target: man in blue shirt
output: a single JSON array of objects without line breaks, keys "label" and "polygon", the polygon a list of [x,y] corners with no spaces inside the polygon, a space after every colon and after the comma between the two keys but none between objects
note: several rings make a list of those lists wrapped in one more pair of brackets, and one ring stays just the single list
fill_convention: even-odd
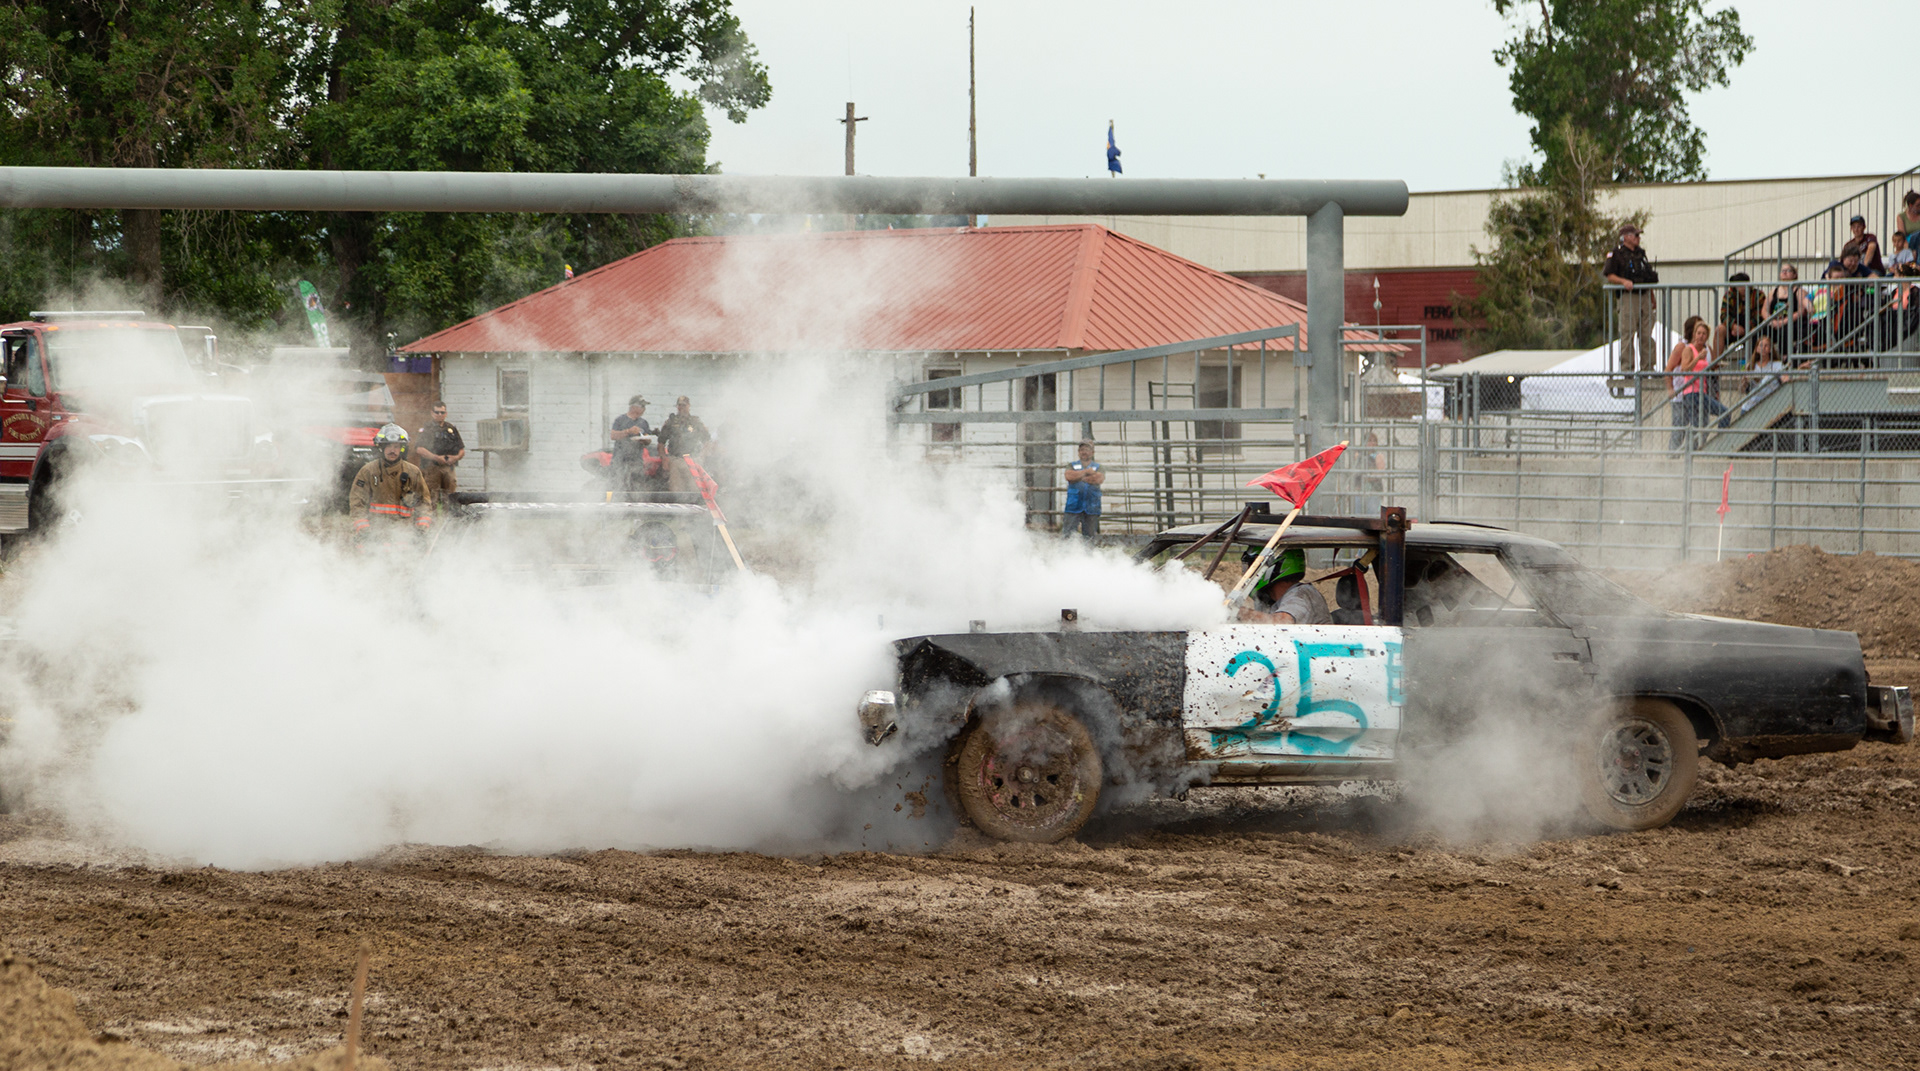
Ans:
[{"label": "man in blue shirt", "polygon": [[610,436],[613,442],[612,466],[616,489],[624,491],[638,491],[644,489],[645,471],[645,446],[652,441],[653,430],[643,416],[648,404],[644,396],[636,394],[630,400],[627,412],[613,419]]},{"label": "man in blue shirt", "polygon": [[1068,487],[1062,526],[1062,538],[1068,537],[1080,531],[1089,542],[1097,538],[1101,506],[1101,486],[1106,475],[1094,458],[1094,442],[1085,439],[1078,446],[1078,460],[1066,466],[1065,475]]}]

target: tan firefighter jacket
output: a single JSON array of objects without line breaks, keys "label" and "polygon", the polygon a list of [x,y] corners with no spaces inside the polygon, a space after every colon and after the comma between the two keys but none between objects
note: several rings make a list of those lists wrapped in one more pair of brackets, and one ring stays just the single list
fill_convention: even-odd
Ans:
[{"label": "tan firefighter jacket", "polygon": [[365,465],[356,476],[350,489],[349,510],[356,530],[365,530],[375,517],[397,522],[410,520],[420,529],[427,529],[432,523],[432,497],[420,469],[404,459],[392,463],[378,457]]}]

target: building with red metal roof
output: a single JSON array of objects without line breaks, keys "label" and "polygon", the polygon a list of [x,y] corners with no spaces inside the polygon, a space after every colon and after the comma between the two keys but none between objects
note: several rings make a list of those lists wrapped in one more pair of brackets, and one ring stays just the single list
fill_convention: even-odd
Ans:
[{"label": "building with red metal roof", "polygon": [[[581,453],[606,447],[609,423],[636,393],[652,399],[648,417],[657,422],[686,394],[709,423],[751,426],[778,363],[800,355],[830,355],[839,369],[864,360],[887,381],[912,381],[1292,327],[1305,345],[1306,311],[1299,302],[1095,224],[1062,224],[1024,227],[940,228],[681,238],[660,244],[402,346],[411,363],[432,365],[452,422],[474,426],[487,463],[486,483],[493,488],[542,489],[578,486]],[[1139,408],[1238,405],[1241,396],[1284,407],[1292,398],[1293,359],[1269,361],[1270,351],[1291,351],[1292,338],[1274,338],[1255,355],[1234,359],[1217,350],[1127,376]],[[1004,398],[1014,408],[1055,410],[1054,376],[1034,376],[1033,398]],[[931,444],[962,442],[959,423],[912,429]],[[1012,431],[971,423],[965,442],[997,441]],[[948,400],[956,409],[978,404],[977,391]],[[1058,383],[1060,404],[1073,398],[1071,376]],[[1099,394],[1098,381],[1090,371],[1074,379]],[[1020,433],[1053,439],[1051,425]]]},{"label": "building with red metal roof", "polygon": [[403,346],[408,354],[598,353],[701,354],[838,350],[860,352],[1109,352],[1294,324],[1305,330],[1305,307],[1298,302],[1100,226],[1084,224],[974,229],[911,229],[673,239]]}]

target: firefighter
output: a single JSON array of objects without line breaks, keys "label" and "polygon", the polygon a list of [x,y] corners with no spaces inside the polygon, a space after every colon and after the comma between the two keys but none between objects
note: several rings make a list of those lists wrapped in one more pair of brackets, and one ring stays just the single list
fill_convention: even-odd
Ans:
[{"label": "firefighter", "polygon": [[388,542],[409,529],[423,533],[432,525],[433,495],[420,469],[404,458],[408,442],[407,433],[397,424],[386,424],[376,435],[374,444],[381,456],[367,463],[356,476],[351,486],[349,508],[356,540],[362,541],[377,527]]}]

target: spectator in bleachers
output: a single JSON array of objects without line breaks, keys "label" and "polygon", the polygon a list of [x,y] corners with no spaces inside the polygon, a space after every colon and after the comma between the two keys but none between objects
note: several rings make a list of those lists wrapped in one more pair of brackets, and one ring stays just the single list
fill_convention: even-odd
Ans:
[{"label": "spectator in bleachers", "polygon": [[1858,247],[1861,265],[1865,270],[1864,274],[1884,276],[1886,271],[1878,238],[1867,231],[1864,216],[1856,215],[1851,218],[1849,226],[1851,233],[1849,244]]},{"label": "spectator in bleachers", "polygon": [[1782,354],[1792,353],[1803,349],[1812,311],[1811,302],[1803,288],[1797,285],[1798,272],[1796,267],[1790,264],[1780,266],[1778,276],[1781,283],[1772,289],[1768,298],[1768,318],[1764,326],[1765,333],[1772,339],[1775,349]]},{"label": "spectator in bleachers", "polygon": [[1764,291],[1746,284],[1750,282],[1750,276],[1744,272],[1736,272],[1728,279],[1729,285],[1721,303],[1714,347],[1714,353],[1725,355],[1731,347],[1741,347],[1744,356],[1750,341],[1747,336],[1766,317],[1767,299]]},{"label": "spectator in bleachers", "polygon": [[1620,244],[1610,253],[1603,270],[1606,281],[1627,289],[1616,295],[1620,344],[1619,371],[1654,371],[1658,361],[1653,340],[1657,303],[1654,293],[1635,293],[1634,287],[1658,283],[1658,275],[1641,246],[1641,230],[1630,222],[1620,228]]},{"label": "spectator in bleachers", "polygon": [[1903,208],[1896,220],[1896,234],[1900,244],[1905,244],[1916,235],[1920,235],[1920,191],[1909,190],[1903,198]]},{"label": "spectator in bleachers", "polygon": [[1859,243],[1849,241],[1842,249],[1839,257],[1829,262],[1828,267],[1829,271],[1837,267],[1842,270],[1842,278],[1868,278],[1872,273],[1862,264],[1863,250]]},{"label": "spectator in bleachers", "polygon": [[1682,332],[1686,340],[1676,345],[1666,365],[1672,383],[1671,420],[1673,430],[1670,439],[1670,450],[1679,450],[1689,427],[1705,427],[1710,415],[1717,416],[1726,411],[1708,387],[1708,370],[1714,357],[1710,343],[1711,331],[1703,317],[1695,315],[1685,321]]},{"label": "spectator in bleachers", "polygon": [[1890,290],[1880,315],[1880,347],[1885,350],[1895,350],[1903,347],[1907,339],[1920,333],[1920,264],[1913,259],[1911,249],[1903,249],[1903,254],[1909,254],[1908,259],[1902,262],[1896,257],[1895,276],[1899,281]]},{"label": "spectator in bleachers", "polygon": [[[1837,336],[1833,329],[1835,311],[1844,297],[1843,286],[1822,284],[1811,287],[1808,294],[1811,307],[1807,320],[1803,345],[1808,352],[1824,352]],[[1846,270],[1840,260],[1829,263],[1823,275],[1823,279],[1834,280],[1846,278]]]},{"label": "spectator in bleachers", "polygon": [[1920,230],[1902,241],[1896,253],[1888,262],[1890,275],[1904,274],[1899,269],[1906,264],[1913,264],[1920,260]]},{"label": "spectator in bleachers", "polygon": [[[1785,383],[1788,366],[1775,348],[1771,336],[1763,333],[1757,335],[1754,342],[1751,366],[1754,372],[1778,375],[1780,383]],[[1748,393],[1760,389],[1766,381],[1766,375],[1757,375],[1747,379],[1745,389]]]},{"label": "spectator in bleachers", "polygon": [[1863,285],[1834,285],[1830,328],[1833,333],[1828,346],[1829,351],[1867,349],[1871,343],[1870,333],[1862,329],[1869,319],[1874,301],[1874,287]]}]

